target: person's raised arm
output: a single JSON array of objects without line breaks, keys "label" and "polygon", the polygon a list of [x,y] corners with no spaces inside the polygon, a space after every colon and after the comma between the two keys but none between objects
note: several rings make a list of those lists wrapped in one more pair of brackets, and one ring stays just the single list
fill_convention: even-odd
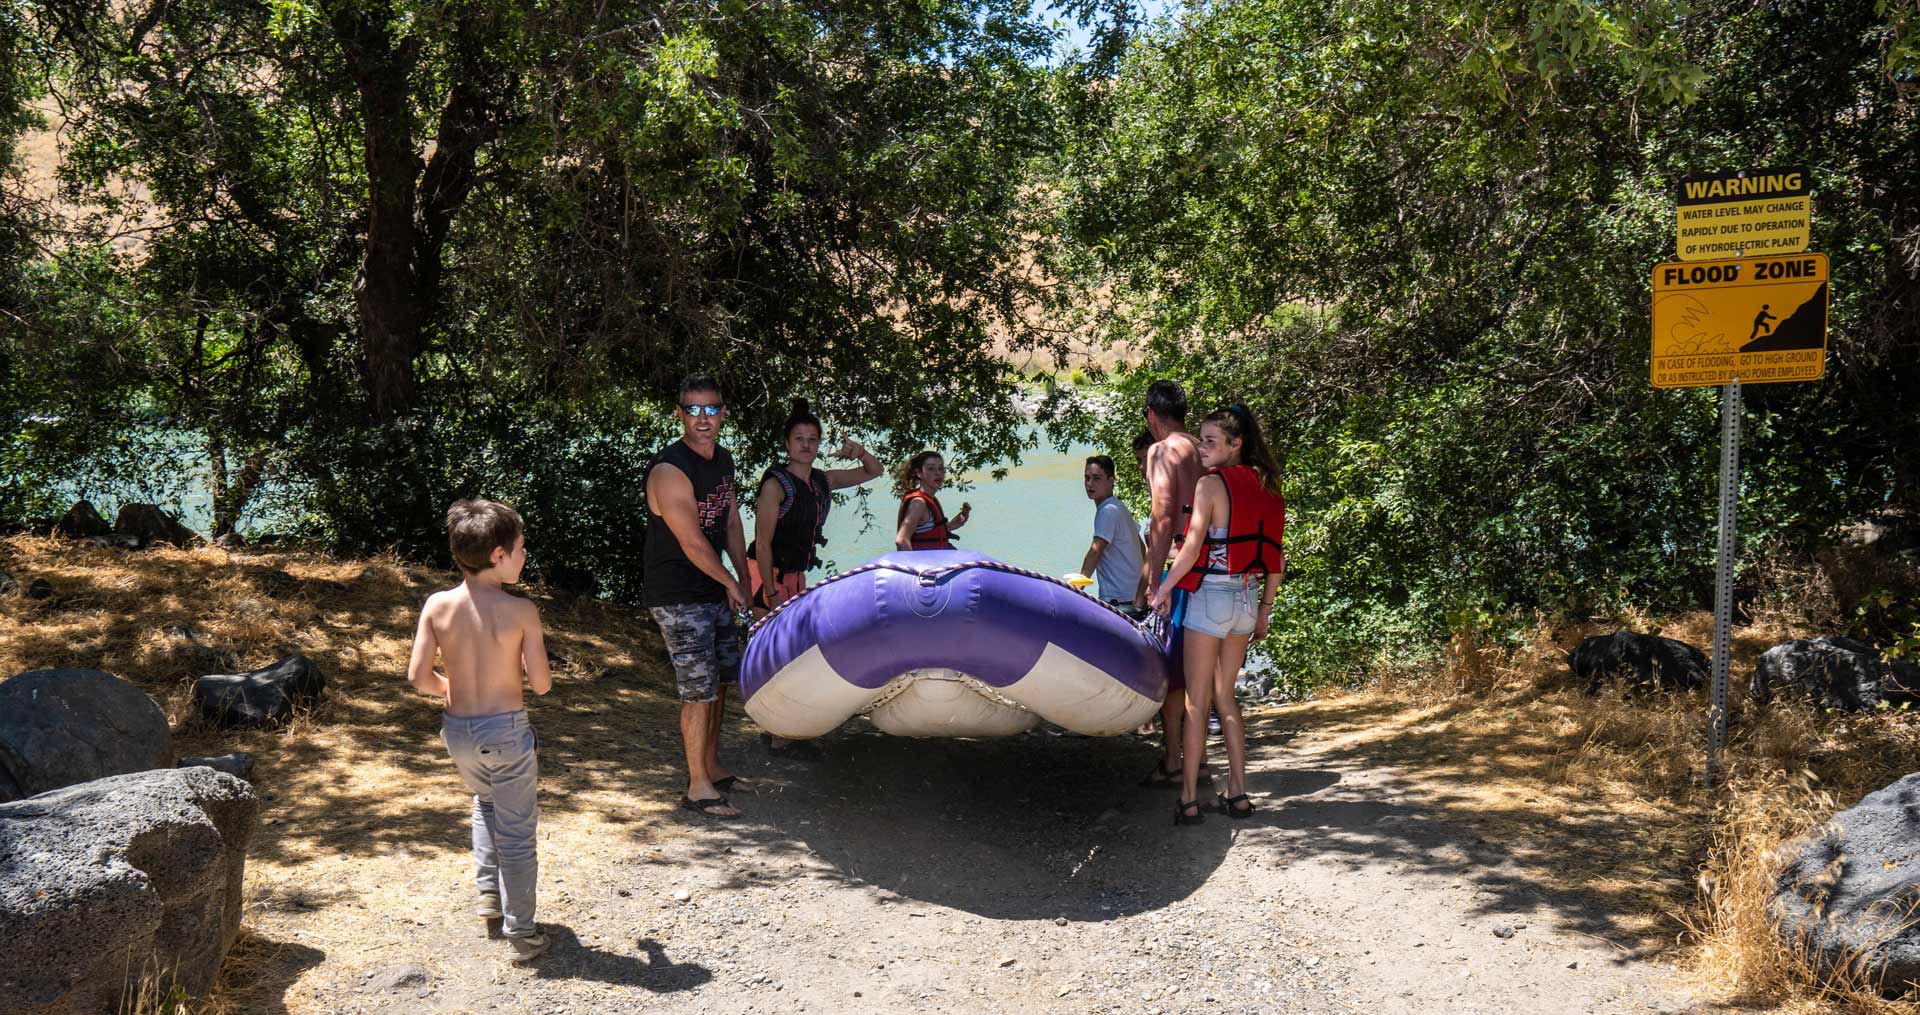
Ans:
[{"label": "person's raised arm", "polygon": [[1089,549],[1084,558],[1080,573],[1089,576],[1093,575],[1104,552],[1108,545],[1108,540],[1096,534],[1092,539]]},{"label": "person's raised arm", "polygon": [[544,646],[544,635],[537,607],[533,603],[522,600],[521,604],[522,646],[522,659],[527,685],[536,695],[545,695],[552,689],[552,678],[548,656]]},{"label": "person's raised arm", "polygon": [[783,490],[776,479],[770,478],[763,482],[755,501],[755,538],[753,544],[755,561],[765,592],[768,607],[779,605],[775,600],[778,590],[774,582],[773,557],[773,544]]},{"label": "person's raised arm", "polygon": [[835,456],[842,458],[857,458],[861,465],[857,468],[827,471],[830,489],[838,489],[860,485],[880,476],[884,470],[882,464],[863,446],[851,440],[845,440]]},{"label": "person's raised arm", "polygon": [[[656,515],[666,522],[685,556],[697,569],[723,586],[736,609],[745,602],[736,579],[730,574],[701,530],[698,522],[692,484],[684,472],[669,464],[659,463],[650,470],[647,482],[647,497]],[[737,511],[732,514],[732,529],[737,532],[740,524]]]},{"label": "person's raised arm", "polygon": [[970,518],[971,506],[969,502],[963,501],[960,510],[948,520],[947,527],[950,532],[965,525]]},{"label": "person's raised arm", "polygon": [[912,550],[912,535],[915,529],[929,517],[929,510],[924,501],[916,499],[909,502],[896,533],[895,544],[897,550]]},{"label": "person's raised arm", "polygon": [[1148,451],[1146,476],[1150,493],[1149,520],[1149,535],[1141,567],[1143,594],[1136,604],[1141,605],[1158,590],[1160,583],[1159,567],[1167,558],[1176,531],[1174,518],[1178,510],[1176,491],[1178,479],[1167,449],[1162,444],[1155,444]]},{"label": "person's raised arm", "polygon": [[1171,601],[1170,590],[1188,575],[1205,549],[1207,522],[1215,499],[1224,488],[1217,476],[1202,477],[1196,489],[1195,502],[1181,550],[1169,568],[1164,579],[1153,592],[1152,603],[1157,611],[1166,613]]},{"label": "person's raised arm", "polygon": [[434,599],[430,597],[420,614],[410,658],[407,675],[408,682],[416,689],[425,694],[445,698],[448,693],[448,683],[445,677],[434,670],[438,650],[437,641],[429,617],[434,605]]}]

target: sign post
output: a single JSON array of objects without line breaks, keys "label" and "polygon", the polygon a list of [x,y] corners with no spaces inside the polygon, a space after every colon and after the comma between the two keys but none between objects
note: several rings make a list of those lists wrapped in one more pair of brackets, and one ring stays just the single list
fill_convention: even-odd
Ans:
[{"label": "sign post", "polygon": [[1741,382],[1737,376],[1722,386],[1720,407],[1721,437],[1719,478],[1718,535],[1712,668],[1712,685],[1706,765],[1706,779],[1709,785],[1718,785],[1723,774],[1721,756],[1725,744],[1729,679],[1733,572],[1737,549],[1735,541],[1741,413]]},{"label": "sign post", "polygon": [[1655,265],[1652,280],[1652,350],[1649,380],[1658,388],[1720,385],[1721,434],[1711,699],[1705,773],[1709,786],[1721,782],[1726,734],[1738,491],[1742,384],[1818,380],[1824,373],[1830,294],[1830,265],[1825,255],[1805,252],[1810,236],[1810,178],[1804,166],[1694,175],[1683,178],[1676,192],[1676,261]]}]

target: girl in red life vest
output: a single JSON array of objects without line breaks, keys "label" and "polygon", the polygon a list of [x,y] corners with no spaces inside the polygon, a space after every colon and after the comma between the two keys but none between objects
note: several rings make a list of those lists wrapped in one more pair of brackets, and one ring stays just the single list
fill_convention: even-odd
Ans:
[{"label": "girl in red life vest", "polygon": [[950,533],[965,524],[970,516],[970,504],[963,502],[960,511],[949,520],[935,495],[944,482],[945,468],[941,455],[934,451],[924,451],[915,455],[898,470],[895,476],[896,493],[901,496],[895,543],[897,550],[953,549]]},{"label": "girl in red life vest", "polygon": [[1202,819],[1197,786],[1209,708],[1218,709],[1229,760],[1228,793],[1217,795],[1216,808],[1234,819],[1250,818],[1254,810],[1245,787],[1245,731],[1233,686],[1250,642],[1265,638],[1274,598],[1284,571],[1283,540],[1285,517],[1280,471],[1247,407],[1236,404],[1207,417],[1200,428],[1199,454],[1209,471],[1199,482],[1185,540],[1154,598],[1153,608],[1166,615],[1173,587],[1185,588],[1190,594],[1184,617],[1184,667],[1188,678],[1181,800],[1175,813],[1175,824],[1198,824]]},{"label": "girl in red life vest", "polygon": [[751,591],[750,603],[756,620],[805,588],[807,571],[818,563],[816,548],[826,542],[822,531],[832,504],[831,491],[859,485],[880,476],[884,468],[864,447],[850,440],[843,442],[835,457],[859,459],[859,468],[832,470],[815,469],[823,429],[805,399],[795,399],[783,430],[788,462],[764,473],[755,500],[755,540],[748,550]]}]

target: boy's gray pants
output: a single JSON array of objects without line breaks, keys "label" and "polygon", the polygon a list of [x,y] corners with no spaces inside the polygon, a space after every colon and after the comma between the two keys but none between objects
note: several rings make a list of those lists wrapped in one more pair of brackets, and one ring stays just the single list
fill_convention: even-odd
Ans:
[{"label": "boy's gray pants", "polygon": [[503,932],[509,936],[523,936],[535,933],[537,796],[538,768],[536,751],[537,739],[524,710],[479,717],[443,716],[443,739],[457,771],[473,793],[472,836],[477,888],[481,893],[498,894],[504,915]]}]

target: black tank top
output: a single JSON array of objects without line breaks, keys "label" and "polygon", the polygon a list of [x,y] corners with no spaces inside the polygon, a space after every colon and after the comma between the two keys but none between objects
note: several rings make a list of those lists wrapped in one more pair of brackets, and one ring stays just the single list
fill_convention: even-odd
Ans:
[{"label": "black tank top", "polygon": [[[819,565],[816,547],[827,543],[822,531],[832,504],[830,481],[822,470],[812,469],[808,483],[801,483],[782,465],[766,471],[761,480],[762,489],[769,482],[779,483],[783,493],[771,547],[773,565],[780,573],[803,573]],[[755,556],[755,547],[749,546],[749,557]]]},{"label": "black tank top", "polygon": [[[648,607],[726,601],[725,587],[693,565],[665,520],[655,514],[643,495],[647,511],[647,527],[643,563],[643,604]],[[648,464],[649,477],[656,466],[669,465],[680,470],[691,482],[699,528],[724,563],[728,524],[735,503],[734,464],[729,450],[716,446],[712,459],[700,457],[682,439],[657,454]]]}]

